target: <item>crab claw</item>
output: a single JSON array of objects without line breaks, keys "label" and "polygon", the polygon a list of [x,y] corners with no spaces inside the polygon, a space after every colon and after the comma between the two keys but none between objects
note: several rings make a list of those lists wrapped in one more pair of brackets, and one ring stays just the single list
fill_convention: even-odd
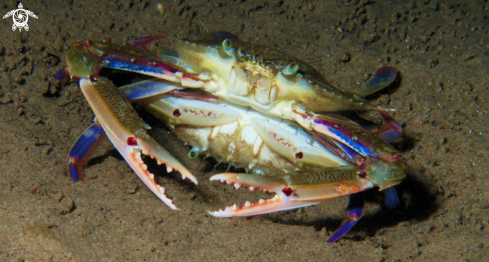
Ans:
[{"label": "crab claw", "polygon": [[182,179],[189,178],[193,183],[197,184],[196,178],[180,163],[173,157],[153,139],[148,134],[137,138],[129,137],[127,144],[119,144],[117,139],[107,133],[107,135],[117,149],[135,172],[148,188],[169,207],[176,210],[180,209],[174,205],[171,199],[166,196],[165,189],[154,180],[154,174],[148,171],[141,157],[142,154],[155,158],[159,165],[165,164],[168,172],[175,170],[181,173]]},{"label": "crab claw", "polygon": [[178,171],[182,176],[182,180],[187,178],[195,184],[198,184],[196,178],[176,159],[165,149],[158,144],[155,140],[148,135],[144,135],[137,139],[137,143],[140,147],[141,151],[144,155],[148,155],[155,159],[159,165],[164,164],[167,166],[167,171],[170,172],[174,170]]},{"label": "crab claw", "polygon": [[150,156],[156,160],[158,164],[166,164],[168,172],[175,170],[181,173],[183,178],[188,178],[197,185],[195,177],[180,163],[153,139],[145,131],[150,128],[147,124],[142,121],[124,96],[118,91],[116,86],[107,79],[103,78],[90,77],[90,79],[80,79],[80,87],[92,108],[99,122],[109,139],[147,187],[167,205],[173,209],[179,209],[173,204],[172,200],[165,195],[165,189],[156,183],[153,174],[149,172],[141,157],[141,154]]},{"label": "crab claw", "polygon": [[253,174],[245,174],[225,173],[212,176],[210,180],[218,180],[231,184],[238,188],[244,185],[251,189],[258,188],[268,192],[274,192],[277,194],[272,199],[262,200],[253,204],[247,201],[243,206],[234,205],[218,211],[210,212],[211,215],[218,217],[227,217],[250,216],[304,207],[320,203],[335,198],[360,192],[373,187],[372,183],[365,179],[359,178],[358,168],[347,166],[327,168],[317,168],[292,172],[283,178],[271,177]]},{"label": "crab claw", "polygon": [[262,191],[275,192],[276,194],[274,198],[265,200],[261,199],[256,203],[251,203],[248,201],[242,206],[233,205],[222,210],[212,212],[208,212],[213,216],[218,217],[237,217],[258,215],[272,212],[288,210],[318,204],[318,201],[304,201],[294,201],[295,196],[292,189],[286,185],[282,179],[271,177],[266,177],[261,175],[247,174],[221,173],[210,178],[211,181],[219,180],[223,182],[234,183],[235,188],[238,188],[242,185],[247,185],[252,191],[255,187],[264,190]]}]

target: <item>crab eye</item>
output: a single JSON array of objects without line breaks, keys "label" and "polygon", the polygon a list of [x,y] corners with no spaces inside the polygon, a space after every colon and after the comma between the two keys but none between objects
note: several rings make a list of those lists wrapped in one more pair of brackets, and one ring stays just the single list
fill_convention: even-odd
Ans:
[{"label": "crab eye", "polygon": [[299,64],[297,63],[291,63],[288,65],[282,71],[282,73],[287,76],[289,76],[293,75],[297,73],[299,69]]},{"label": "crab eye", "polygon": [[234,55],[233,50],[233,48],[232,43],[230,39],[225,39],[224,41],[223,39],[222,46],[227,55],[232,56]]},{"label": "crab eye", "polygon": [[228,51],[232,48],[232,44],[231,40],[227,39],[225,39],[224,41],[223,39],[222,45],[225,50]]}]

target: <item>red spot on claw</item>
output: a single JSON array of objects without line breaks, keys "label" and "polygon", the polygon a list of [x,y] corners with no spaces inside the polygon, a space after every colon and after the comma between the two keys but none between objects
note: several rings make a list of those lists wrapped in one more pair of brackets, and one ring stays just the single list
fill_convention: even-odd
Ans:
[{"label": "red spot on claw", "polygon": [[299,152],[295,154],[295,157],[298,159],[302,159],[303,157],[303,153],[301,152]]},{"label": "red spot on claw", "polygon": [[128,145],[131,146],[137,146],[137,141],[135,137],[128,137],[127,142]]},{"label": "red spot on claw", "polygon": [[398,160],[400,158],[400,154],[396,153],[394,153],[392,157],[392,160]]},{"label": "red spot on claw", "polygon": [[181,116],[181,111],[180,113],[179,109],[175,109],[173,113],[173,116],[177,117]]},{"label": "red spot on claw", "polygon": [[90,75],[90,77],[89,78],[91,82],[96,82],[98,80],[96,76],[94,75]]},{"label": "red spot on claw", "polygon": [[292,195],[293,191],[290,187],[284,187],[282,191],[286,196],[288,196]]},{"label": "red spot on claw", "polygon": [[366,178],[367,174],[365,172],[361,172],[357,175],[361,178]]}]

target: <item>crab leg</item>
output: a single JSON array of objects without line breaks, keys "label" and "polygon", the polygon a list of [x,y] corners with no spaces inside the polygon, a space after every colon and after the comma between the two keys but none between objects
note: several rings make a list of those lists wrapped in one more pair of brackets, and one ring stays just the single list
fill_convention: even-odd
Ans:
[{"label": "crab leg", "polygon": [[178,209],[165,194],[164,188],[157,184],[154,179],[154,175],[148,171],[146,166],[141,159],[141,154],[148,155],[156,159],[158,164],[165,163],[169,172],[176,170],[181,173],[183,178],[188,178],[197,185],[195,177],[181,164],[163,148],[147,134],[146,130],[150,128],[147,124],[142,121],[126,99],[117,89],[115,85],[107,79],[91,77],[91,80],[85,79],[80,79],[80,87],[92,108],[100,124],[108,137],[121,154],[140,178],[152,192],[156,194],[163,202],[173,209]]},{"label": "crab leg", "polygon": [[391,187],[384,190],[385,198],[385,206],[389,209],[393,210],[400,206],[400,202],[398,194],[395,188],[393,187]]},{"label": "crab leg", "polygon": [[95,120],[95,123],[93,124],[84,131],[70,151],[69,156],[69,165],[70,175],[75,181],[84,180],[83,171],[83,166],[86,162],[93,151],[98,145],[105,136],[104,130],[103,129],[99,122]]},{"label": "crab leg", "polygon": [[158,56],[137,47],[131,46],[122,46],[111,44],[88,41],[83,44],[86,50],[93,56],[99,58],[104,67],[138,73],[158,78],[177,83],[181,83],[184,86],[194,88],[200,88],[205,85],[197,75],[178,65],[173,64],[158,57]]},{"label": "crab leg", "polygon": [[258,188],[276,193],[274,198],[266,200],[261,200],[257,203],[252,204],[248,201],[241,207],[235,205],[231,207],[227,207],[223,210],[212,212],[210,214],[217,217],[226,217],[249,216],[298,208],[312,205],[339,197],[356,193],[363,191],[374,186],[370,181],[360,178],[358,169],[350,166],[342,166],[344,167],[326,168],[317,168],[305,170],[288,175],[283,179],[263,176],[254,174],[242,174],[226,173],[215,175],[210,178],[211,181],[218,180],[229,183],[234,183],[235,189],[245,185],[251,189]]},{"label": "crab leg", "polygon": [[388,86],[393,83],[396,78],[397,72],[393,67],[387,66],[388,67],[383,67],[377,70],[368,87],[364,90],[355,94],[355,98],[359,100],[364,100],[366,96],[368,96],[377,92]]},{"label": "crab leg", "polygon": [[355,225],[362,216],[364,205],[364,199],[363,192],[350,195],[349,199],[348,212],[348,220],[345,221],[333,234],[327,241],[328,244],[332,244],[344,236],[348,232],[349,232],[354,225]]},{"label": "crab leg", "polygon": [[383,111],[378,111],[379,114],[387,124],[388,124],[389,128],[383,131],[377,133],[377,135],[387,142],[388,143],[392,142],[393,141],[402,135],[402,126],[393,119],[387,112]]},{"label": "crab leg", "polygon": [[146,98],[168,93],[174,90],[178,90],[183,89],[176,85],[168,83],[163,80],[155,78],[156,79],[152,79],[138,82],[120,87],[119,90],[126,98],[132,101]]},{"label": "crab leg", "polygon": [[[302,126],[309,130],[317,132],[321,136],[325,136],[335,141],[347,146],[363,156],[369,156],[387,160],[394,159],[399,156],[399,153],[381,137],[376,134],[365,129],[359,125],[350,121],[347,121],[313,113],[308,113],[298,108],[294,108],[292,115],[293,119],[297,121]],[[401,132],[399,131],[400,126],[385,112],[380,111],[382,117],[390,121],[389,124],[396,130],[392,132],[388,131],[384,131],[385,137],[386,139],[393,138],[392,134]]]},{"label": "crab leg", "polygon": [[[400,201],[396,190],[394,187],[389,187],[384,190],[383,191],[385,195],[385,206],[390,209],[395,209],[400,205]],[[341,143],[337,143],[337,144],[349,158],[352,162],[352,163],[356,161],[358,163],[360,163],[360,167],[364,169],[368,169],[365,165],[365,159],[356,152],[348,147]],[[385,168],[385,170],[390,170],[387,168]],[[321,139],[321,136],[317,138]],[[377,167],[381,167],[379,166],[377,165]],[[382,169],[384,168],[380,168],[378,169]],[[388,166],[390,165],[385,165]]]},{"label": "crab leg", "polygon": [[130,45],[141,49],[145,51],[149,51],[146,49],[146,45],[150,44],[152,42],[166,38],[166,36],[162,35],[158,36],[153,36],[137,38],[132,40],[130,44]]}]

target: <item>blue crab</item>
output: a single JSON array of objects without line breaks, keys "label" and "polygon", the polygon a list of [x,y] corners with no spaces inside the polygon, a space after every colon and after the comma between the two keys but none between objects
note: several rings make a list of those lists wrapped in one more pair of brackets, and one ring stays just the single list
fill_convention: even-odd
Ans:
[{"label": "blue crab", "polygon": [[[274,198],[253,204],[247,202],[241,208],[235,205],[210,214],[221,217],[248,216],[312,205],[334,198],[349,195],[353,204],[349,212],[349,219],[327,242],[334,242],[347,232],[361,216],[363,204],[359,193],[375,186],[388,192],[394,203],[397,195],[388,189],[404,180],[406,167],[398,151],[387,143],[401,134],[401,127],[384,111],[389,110],[366,103],[364,97],[389,85],[395,78],[395,70],[389,67],[379,70],[368,88],[361,93],[353,94],[343,92],[330,85],[313,67],[269,48],[245,43],[231,34],[220,32],[200,41],[180,40],[175,52],[162,49],[156,54],[146,50],[145,45],[162,37],[141,38],[126,46],[88,41],[83,44],[73,43],[66,54],[67,68],[56,75],[59,80],[68,75],[73,79],[78,78],[80,87],[96,115],[95,123],[84,132],[70,153],[70,174],[76,180],[82,179],[82,167],[90,152],[105,133],[129,164],[150,190],[172,209],[178,209],[164,193],[164,188],[157,184],[141,158],[141,154],[148,155],[167,166],[168,171],[176,170],[197,184],[195,177],[167,151],[146,134],[150,127],[141,120],[130,104],[129,99],[164,121],[184,141],[192,146],[189,156],[194,158],[203,153],[252,171],[256,174],[240,174],[226,173],[215,175],[210,179],[234,183],[236,188],[246,184],[250,189],[258,188],[278,193]],[[346,110],[377,110],[390,126],[386,131],[373,133],[352,122],[329,113]],[[110,80],[99,75],[101,67],[135,72],[155,78],[117,88]]]}]

